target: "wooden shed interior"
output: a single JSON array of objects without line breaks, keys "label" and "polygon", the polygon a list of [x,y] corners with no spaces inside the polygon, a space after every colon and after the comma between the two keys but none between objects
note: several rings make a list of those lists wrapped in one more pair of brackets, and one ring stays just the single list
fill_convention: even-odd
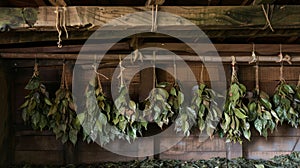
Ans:
[{"label": "wooden shed interior", "polygon": [[[123,161],[142,158],[125,157],[110,152],[93,143],[88,144],[79,138],[75,146],[68,143],[62,144],[51,131],[34,131],[22,121],[21,111],[17,108],[24,102],[24,96],[28,93],[24,88],[31,76],[35,60],[38,60],[42,81],[46,85],[51,97],[59,87],[63,60],[72,69],[83,45],[93,52],[106,53],[99,67],[99,71],[110,78],[119,62],[119,57],[124,57],[138,48],[157,47],[166,49],[180,56],[189,65],[199,82],[202,62],[197,59],[197,55],[187,44],[176,38],[160,33],[150,32],[151,15],[146,19],[134,20],[129,17],[127,23],[122,23],[121,27],[110,25],[105,25],[105,43],[85,44],[86,40],[98,29],[113,19],[136,12],[151,11],[151,7],[145,7],[145,1],[137,0],[126,1],[118,0],[0,0],[0,83],[1,93],[0,113],[1,117],[0,128],[0,161],[1,165],[26,163],[43,164],[93,163],[107,161]],[[290,55],[292,64],[284,63],[284,77],[287,82],[295,84],[299,81],[300,65],[300,1],[296,0],[174,0],[165,0],[164,4],[159,7],[159,11],[168,12],[182,17],[190,21],[204,32],[214,45],[222,60],[223,68],[212,64],[204,68],[204,82],[209,85],[211,81],[222,82],[223,77],[217,75],[209,76],[207,70],[217,72],[225,70],[227,83],[230,84],[231,64],[231,55],[236,57],[239,78],[241,83],[245,84],[249,91],[255,88],[255,72],[253,64],[249,64],[254,45],[256,54],[260,60],[259,80],[261,89],[272,95],[279,80],[280,65],[277,61],[281,46],[282,53]],[[299,130],[284,124],[266,139],[257,133],[253,133],[250,143],[246,140],[242,145],[237,143],[232,146],[230,157],[241,157],[259,159],[267,159],[280,154],[287,154],[293,151],[300,151]],[[200,143],[196,135],[191,135],[170,149],[154,157],[162,159],[180,159],[185,160],[208,159],[212,157],[227,157],[228,153],[224,139],[216,137]],[[152,69],[145,69],[136,74],[130,82],[130,97],[136,101],[144,100],[153,86],[148,82],[152,80]],[[195,37],[195,32],[191,26],[168,20],[160,21],[158,17],[158,30],[175,34],[182,39],[196,42],[202,40]],[[58,35],[56,24],[56,5],[60,6],[61,1],[66,3],[66,25],[68,36],[62,31],[62,48],[57,47]],[[162,70],[158,70],[156,78],[160,81],[174,81],[173,76]],[[131,32],[142,31],[148,32],[126,37],[114,44],[113,40],[121,38],[124,30]],[[110,93],[111,80],[102,79],[103,88],[109,97]],[[154,142],[148,150],[157,150],[162,143]],[[152,134],[160,130],[154,125],[145,134]],[[188,81],[193,80],[191,76],[180,74],[186,78],[178,80]],[[185,73],[184,67],[178,67],[177,73]],[[102,48],[113,45],[107,53]],[[161,59],[168,61],[167,56],[160,55]],[[72,71],[68,73],[71,84]],[[173,70],[173,64],[166,66]],[[166,142],[173,137],[165,137]],[[216,90],[223,93],[225,90]]]}]

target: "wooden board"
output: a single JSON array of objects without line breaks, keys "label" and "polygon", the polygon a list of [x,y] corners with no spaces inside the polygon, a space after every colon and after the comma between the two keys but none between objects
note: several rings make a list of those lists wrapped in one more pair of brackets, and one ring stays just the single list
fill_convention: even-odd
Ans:
[{"label": "wooden board", "polygon": [[[268,30],[270,29],[263,30],[266,22],[261,6],[164,6],[160,7],[160,12],[169,12],[176,15],[168,17],[159,16],[158,19],[159,30],[167,32],[173,31],[172,33],[184,36],[195,37],[195,32],[189,30],[193,29],[192,23],[204,30],[211,31],[206,33],[211,37],[246,37],[283,36],[288,37],[299,36],[300,13],[297,5],[287,5],[285,6],[276,6],[273,13],[271,21],[273,28],[278,31],[274,33]],[[130,7],[94,6],[73,6],[66,9],[66,23],[70,32],[78,30],[84,30],[93,31],[106,24],[105,28],[106,32],[102,35],[102,38],[122,37],[123,31],[110,31],[113,30],[127,30],[133,33],[137,30],[141,30],[150,32],[151,26],[151,13],[148,8],[138,6]],[[41,7],[37,8],[0,8],[0,23],[2,31],[9,31],[11,28],[19,31],[56,31],[55,24],[56,18],[55,7]],[[37,41],[52,41],[57,39],[56,34],[49,35],[41,34],[35,33],[39,36],[31,35],[25,37],[20,34],[9,40],[5,38],[1,39],[1,44]],[[70,39],[87,39],[92,33],[74,34],[70,33]],[[133,16],[133,12],[142,12],[144,11],[149,12],[143,16]],[[112,22],[111,21],[122,16],[125,16],[124,21],[116,20]],[[178,19],[178,15],[190,21],[190,22]],[[62,39],[65,40],[65,35]]]},{"label": "wooden board", "polygon": [[49,164],[56,165],[61,165],[64,163],[63,158],[63,152],[61,151],[15,151],[13,164],[18,164],[29,163],[36,164],[40,164],[45,165]]},{"label": "wooden board", "polygon": [[0,113],[1,117],[0,128],[0,156],[1,156],[0,161],[0,167],[6,167],[9,161],[10,156],[12,152],[11,153],[10,147],[12,146],[11,143],[12,140],[10,136],[11,134],[11,119],[10,121],[11,115],[9,105],[10,104],[9,95],[9,88],[10,90],[9,82],[10,82],[8,77],[7,76],[7,69],[6,62],[2,60],[0,60],[0,85],[1,91],[0,102]]}]

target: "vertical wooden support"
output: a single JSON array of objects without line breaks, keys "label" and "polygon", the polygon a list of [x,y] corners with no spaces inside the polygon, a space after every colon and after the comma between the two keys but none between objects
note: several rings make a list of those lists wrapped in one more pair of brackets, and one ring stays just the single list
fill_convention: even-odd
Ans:
[{"label": "vertical wooden support", "polygon": [[10,125],[11,125],[9,109],[9,88],[7,74],[5,63],[1,59],[0,61],[0,87],[1,89],[0,94],[0,117],[1,115],[0,125],[0,167],[6,167],[9,163],[9,156],[11,152],[9,148],[11,141],[9,140],[11,137],[11,133],[10,129],[11,129]]},{"label": "vertical wooden support", "polygon": [[152,68],[148,68],[143,70],[142,70],[140,74],[140,79],[139,96],[139,100],[140,102],[144,100],[148,97],[149,93],[153,87],[153,70]]},{"label": "vertical wooden support", "polygon": [[[76,147],[69,141],[67,141],[64,145],[63,150],[64,148],[64,163],[67,164],[75,164],[76,162],[76,154],[77,156]],[[72,79],[73,69],[73,65],[67,62],[66,63],[66,68],[65,66],[66,74],[66,78],[67,84],[70,90],[71,88],[72,90],[71,84],[72,86]]]}]

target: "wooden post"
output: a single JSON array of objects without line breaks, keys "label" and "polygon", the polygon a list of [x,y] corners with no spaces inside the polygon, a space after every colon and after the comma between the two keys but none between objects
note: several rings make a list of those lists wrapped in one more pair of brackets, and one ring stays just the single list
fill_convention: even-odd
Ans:
[{"label": "wooden post", "polygon": [[0,167],[7,167],[8,164],[10,164],[9,157],[11,153],[10,148],[11,140],[9,140],[11,137],[11,129],[10,125],[11,125],[9,107],[9,88],[7,74],[5,63],[1,59],[0,62],[0,86],[1,90],[0,99],[0,117],[1,115],[0,127]]},{"label": "wooden post", "polygon": [[[64,145],[63,150],[64,148],[64,163],[67,164],[75,164],[76,162],[77,151],[76,150],[76,146],[75,146],[69,141],[67,141]],[[66,67],[65,67],[67,86],[68,84],[69,89],[71,89],[72,81],[73,68],[73,64],[66,62]]]}]

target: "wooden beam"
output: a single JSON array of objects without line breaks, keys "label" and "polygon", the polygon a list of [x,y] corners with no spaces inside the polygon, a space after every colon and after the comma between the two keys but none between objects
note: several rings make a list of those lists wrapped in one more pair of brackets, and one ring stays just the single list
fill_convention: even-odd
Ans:
[{"label": "wooden beam", "polygon": [[[300,29],[276,29],[275,33],[268,30],[252,29],[247,29],[243,30],[237,29],[228,30],[222,29],[223,30],[204,30],[204,33],[211,39],[216,38],[220,39],[221,38],[250,38],[248,37],[255,38],[279,38],[300,37]],[[58,39],[58,33],[54,31],[25,31],[27,32],[19,31],[11,31],[9,32],[5,32],[1,33],[0,44],[13,44],[20,43],[43,42],[47,42],[51,41],[55,46]],[[80,40],[93,39],[98,40],[90,36],[95,32],[89,30],[86,28],[77,29],[69,30],[68,35],[69,33],[69,37],[67,40],[65,36],[61,36],[63,41],[62,44],[64,45],[66,40],[71,41],[71,40],[76,41]],[[179,30],[170,30],[169,32],[173,34],[177,34],[178,38],[187,38],[196,39],[195,35],[196,33],[195,31],[185,30],[187,31]],[[101,36],[101,39],[108,39],[123,38],[122,34],[118,31],[110,31],[108,30],[103,32],[103,36]],[[137,36],[140,38],[167,38],[168,36],[162,34],[154,33],[148,33],[138,34]],[[136,30],[127,30],[130,32],[135,33]],[[286,41],[281,42],[285,43]]]},{"label": "wooden beam", "polygon": [[35,0],[35,2],[37,5],[38,6],[47,6],[44,0]]},{"label": "wooden beam", "polygon": [[[168,12],[180,16],[187,19],[204,30],[213,29],[262,29],[266,22],[263,12],[260,6],[192,6],[162,6],[159,11]],[[151,23],[151,12],[145,14],[143,18],[132,15],[135,12],[149,11],[144,7],[103,7],[83,6],[75,7],[67,7],[67,26],[75,28],[87,26],[94,30],[99,28],[113,20],[122,16],[129,15],[122,20],[116,20],[105,27],[109,30],[123,30],[135,28],[141,30],[146,30],[150,31]],[[0,25],[6,25],[13,29],[21,31],[28,30],[43,30],[56,31],[55,26],[55,7],[41,7],[37,8],[0,8]],[[274,10],[271,22],[274,29],[290,29],[300,28],[300,13],[299,6],[295,5],[288,5],[284,6],[276,6]],[[160,30],[190,30],[189,23],[175,16],[166,18],[162,16],[158,20],[158,26]],[[27,24],[28,20],[32,22],[32,26]],[[117,24],[122,26],[114,26]]]},{"label": "wooden beam", "polygon": [[[11,48],[0,48],[0,54],[9,53],[23,53],[30,54],[34,56],[36,52],[37,53],[47,53],[51,58],[51,54],[58,53],[66,53],[64,54],[73,53],[79,53],[83,45],[67,45],[59,49],[57,46],[35,46],[27,47],[19,48],[21,47]],[[201,44],[195,43],[175,43],[153,42],[145,42],[138,47],[145,49],[151,47],[163,48],[170,51],[177,52],[188,53],[192,54],[195,52],[188,45],[194,46],[198,45],[203,48],[211,47],[211,44],[207,44],[205,43]],[[130,47],[128,42],[120,42],[113,45],[112,43],[96,44],[91,44],[85,45],[85,51],[93,52],[98,53],[102,53],[106,52],[102,48],[112,45],[114,46],[110,48],[110,51],[113,51],[125,53],[130,53],[134,50]],[[242,53],[250,55],[252,51],[253,44],[213,44],[216,49],[220,55],[228,53],[236,53],[240,54]],[[259,55],[278,55],[280,47],[279,44],[255,44],[255,52]],[[294,54],[296,53],[300,53],[300,44],[282,44],[282,53],[290,53]]]},{"label": "wooden beam", "polygon": [[[38,59],[57,60],[61,60],[65,59],[70,60],[74,60],[78,59],[78,54],[54,54],[38,53],[34,55],[33,54],[23,53],[1,53],[0,58],[7,59],[23,59],[28,60],[37,58]],[[184,55],[180,55],[181,58],[186,61],[201,61],[201,59],[207,62],[221,62],[219,61],[230,63],[232,60],[231,56],[204,56]],[[101,62],[114,62],[112,61],[118,62],[119,58],[120,55],[122,59],[129,55],[125,54],[106,54]],[[260,56],[259,59],[260,62],[268,62],[276,64],[274,65],[278,65],[280,64],[275,61],[278,61],[278,57],[273,55],[264,56]],[[237,62],[249,63],[248,62],[253,58],[249,55],[235,55]],[[158,61],[167,61],[167,63],[173,60],[175,56],[171,55],[160,55],[155,59]],[[86,55],[86,57],[81,57],[82,63],[86,63],[90,62],[94,60],[94,55]],[[298,64],[300,61],[300,54],[296,55],[292,55],[292,62]],[[150,55],[144,55],[144,61],[152,61],[154,56]]]}]

